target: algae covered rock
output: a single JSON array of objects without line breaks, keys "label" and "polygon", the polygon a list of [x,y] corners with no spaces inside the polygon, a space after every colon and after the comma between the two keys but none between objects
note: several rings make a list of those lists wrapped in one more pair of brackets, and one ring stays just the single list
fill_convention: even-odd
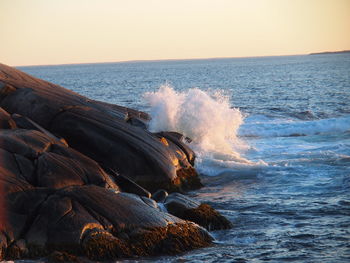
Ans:
[{"label": "algae covered rock", "polygon": [[196,223],[204,227],[209,230],[213,230],[226,229],[232,228],[232,223],[213,208],[207,204],[203,204],[189,197],[179,193],[173,193],[165,198],[164,205],[169,213],[185,220],[188,220]]}]

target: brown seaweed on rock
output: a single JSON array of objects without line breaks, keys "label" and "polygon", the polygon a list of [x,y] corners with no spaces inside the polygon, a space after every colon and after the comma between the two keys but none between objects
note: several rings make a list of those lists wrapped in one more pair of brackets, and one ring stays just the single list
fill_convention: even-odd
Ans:
[{"label": "brown seaweed on rock", "polygon": [[210,231],[214,230],[227,229],[232,228],[232,223],[209,205],[204,203],[201,203],[187,196],[183,195],[179,193],[171,193],[164,201],[164,205],[169,213],[178,217],[182,219],[191,221],[196,223],[204,227]]}]

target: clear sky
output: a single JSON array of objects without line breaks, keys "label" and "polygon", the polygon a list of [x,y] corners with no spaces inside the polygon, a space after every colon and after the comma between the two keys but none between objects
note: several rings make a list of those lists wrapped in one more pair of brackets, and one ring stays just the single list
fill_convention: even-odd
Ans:
[{"label": "clear sky", "polygon": [[301,54],[321,51],[350,49],[350,0],[0,0],[0,62],[11,65],[27,65],[50,64],[105,62],[132,60],[231,57]]}]

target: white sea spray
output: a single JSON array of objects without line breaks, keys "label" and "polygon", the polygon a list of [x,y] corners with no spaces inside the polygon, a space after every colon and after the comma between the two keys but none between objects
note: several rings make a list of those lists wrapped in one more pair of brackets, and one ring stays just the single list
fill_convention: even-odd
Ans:
[{"label": "white sea spray", "polygon": [[177,92],[168,83],[160,87],[158,91],[145,93],[144,98],[150,106],[150,113],[152,118],[149,124],[149,130],[153,132],[166,131],[176,131],[192,139],[190,146],[195,152],[197,156],[196,166],[199,171],[209,175],[214,175],[227,169],[245,169],[265,164],[263,162],[255,163],[243,157],[244,152],[249,149],[249,146],[237,136],[238,130],[243,123],[243,115],[239,110],[230,106],[229,98],[216,91],[214,95],[197,88],[192,88],[182,92]]}]

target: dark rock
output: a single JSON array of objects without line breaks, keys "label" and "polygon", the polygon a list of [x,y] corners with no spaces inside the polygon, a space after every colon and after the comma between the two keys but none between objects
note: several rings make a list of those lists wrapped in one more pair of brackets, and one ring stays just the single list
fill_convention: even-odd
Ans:
[{"label": "dark rock", "polygon": [[215,230],[225,229],[229,229],[233,227],[232,223],[225,217],[223,216],[217,211],[207,204],[201,204],[199,207],[190,209],[184,211],[183,218],[183,219],[191,221],[196,223],[204,227],[210,231]]},{"label": "dark rock", "polygon": [[212,239],[206,230],[193,223],[161,211],[155,201],[149,198],[150,193],[137,184],[153,191],[161,187],[172,191],[190,189],[200,186],[199,178],[191,163],[194,159],[190,152],[175,135],[155,135],[144,129],[140,123],[145,123],[149,118],[147,114],[115,105],[93,101],[55,85],[35,78],[19,71],[0,64],[0,106],[5,109],[0,111],[0,259],[14,259],[47,257],[50,262],[78,262],[81,256],[85,256],[92,260],[113,260],[123,257],[145,256],[177,253],[209,245]]},{"label": "dark rock", "polygon": [[82,248],[85,254],[89,259],[94,260],[106,260],[116,258],[126,257],[130,257],[133,255],[130,248],[126,242],[114,236],[108,232],[102,229],[93,229],[87,233],[84,237],[82,241]]},{"label": "dark rock", "polygon": [[149,198],[151,197],[151,193],[134,182],[128,178],[124,176],[120,175],[115,175],[114,178],[115,181],[121,190],[121,191],[129,193],[132,193],[137,195],[142,196]]},{"label": "dark rock", "polygon": [[127,177],[148,190],[153,191],[162,188],[171,191],[193,189],[201,186],[198,175],[192,166],[194,158],[193,152],[174,135],[166,134],[160,137],[147,131],[144,126],[149,118],[148,114],[116,105],[90,100],[78,94],[58,86],[33,77],[13,68],[0,64],[0,106],[12,114],[18,114],[35,122],[39,127],[33,127],[32,123],[17,118],[17,122],[21,127],[40,130],[41,127],[49,131],[53,136],[65,138],[70,146],[98,162],[107,172],[114,171]]},{"label": "dark rock", "polygon": [[14,244],[10,245],[7,249],[6,254],[6,258],[9,259],[16,260],[21,259],[22,256],[21,253],[20,249]]},{"label": "dark rock", "polygon": [[139,127],[143,129],[147,129],[147,124],[143,121],[142,121],[138,118],[131,117],[127,118],[126,122],[134,126],[135,126]]},{"label": "dark rock", "polygon": [[183,216],[184,211],[191,209],[196,208],[200,206],[200,202],[198,202],[195,200],[185,195],[178,193],[172,193],[166,198],[164,203],[166,208],[168,212],[179,217]]},{"label": "dark rock", "polygon": [[0,97],[0,101],[8,95],[16,91],[16,88],[11,85],[7,84],[4,82],[0,81],[0,90],[1,88]]},{"label": "dark rock", "polygon": [[231,222],[210,206],[206,204],[202,204],[198,202],[187,196],[178,193],[174,193],[169,195],[166,199],[164,204],[168,212],[180,218],[194,222],[204,227],[210,231],[212,230],[227,229],[232,228]]},{"label": "dark rock", "polygon": [[[4,259],[5,258],[5,254],[7,249],[7,239],[5,235],[5,234],[0,231],[0,261]],[[3,230],[4,226],[2,225],[0,225],[0,230]],[[0,217],[4,215],[2,214],[0,214]]]},{"label": "dark rock", "polygon": [[[202,229],[195,225],[160,211],[153,200],[128,193],[120,193],[118,187],[107,189],[110,185],[100,184],[98,180],[94,182],[101,185],[82,185],[78,182],[72,181],[65,176],[70,173],[74,179],[74,173],[80,174],[84,184],[88,180],[93,181],[89,176],[80,171],[79,162],[73,164],[69,158],[60,164],[55,161],[48,160],[46,166],[48,172],[43,172],[39,167],[35,169],[34,174],[51,174],[62,180],[66,184],[49,183],[37,175],[33,175],[37,184],[45,184],[50,187],[35,187],[22,176],[20,170],[16,165],[12,153],[2,149],[0,168],[1,168],[0,185],[4,186],[3,194],[6,207],[5,221],[0,232],[5,234],[1,239],[2,254],[6,254],[8,259],[17,259],[25,257],[37,258],[49,255],[55,251],[65,252],[74,255],[84,255],[94,260],[110,259],[140,255],[155,255],[161,253],[173,253],[208,245],[211,241],[210,236]],[[52,142],[50,148],[44,143],[48,138],[43,134],[39,137],[29,133],[24,134],[19,133],[20,137],[36,147],[30,152],[19,140],[17,146],[8,147],[24,158],[34,156],[40,153],[37,158],[37,166],[41,167],[39,159],[47,156],[75,157],[77,153],[70,151],[68,147]],[[16,134],[10,139],[17,140]],[[183,233],[182,228],[188,231]]]},{"label": "dark rock", "polygon": [[141,195],[141,199],[148,205],[154,208],[158,208],[157,209],[159,208],[157,202],[154,200],[153,199],[142,196]]},{"label": "dark rock", "polygon": [[8,248],[6,252],[6,258],[11,259],[20,259],[27,256],[28,252],[28,249],[27,249],[25,240],[21,239],[20,239],[11,244]]},{"label": "dark rock", "polygon": [[146,131],[137,127],[130,125],[123,120],[116,119],[92,108],[76,107],[62,113],[56,117],[51,129],[55,133],[59,134],[68,140],[69,145],[81,152],[85,153],[91,158],[95,160],[108,171],[115,171],[132,179],[134,182],[151,191],[161,188],[176,190],[181,186],[191,188],[199,186],[193,183],[195,179],[199,181],[197,173],[188,162],[185,154],[174,144],[170,143],[166,145],[157,137]]},{"label": "dark rock", "polygon": [[68,146],[67,142],[62,138],[59,138],[48,131],[39,125],[28,118],[20,115],[18,114],[12,114],[12,116],[11,116],[17,127],[22,129],[37,130],[43,133],[49,137],[55,140],[59,141],[65,145]]},{"label": "dark rock", "polygon": [[78,185],[93,184],[110,188],[118,189],[112,178],[102,170],[102,168],[94,161],[73,149],[68,147],[60,141],[38,131],[34,130],[12,129],[14,130],[0,130],[0,158],[4,159],[0,165],[0,169],[3,169],[5,174],[10,176],[19,178],[34,186],[58,188],[73,185]]},{"label": "dark rock", "polygon": [[68,253],[59,251],[53,251],[48,257],[48,262],[51,263],[69,262],[81,262],[77,257]]},{"label": "dark rock", "polygon": [[[170,254],[204,246],[210,244],[211,238],[206,231],[191,223],[184,221],[169,214],[161,212],[157,209],[145,203],[144,199],[132,194],[116,192],[101,187],[90,185],[92,186],[76,186],[55,190],[42,188],[38,189],[30,189],[10,194],[5,196],[9,207],[8,214],[12,214],[3,230],[8,236],[12,236],[11,241],[14,245],[7,249],[6,253],[10,259],[22,257],[20,246],[14,241],[22,239],[26,241],[29,257],[40,257],[48,255],[55,251],[62,251],[74,255],[84,255],[93,260],[103,260],[124,257],[164,254]],[[15,230],[16,234],[10,234]]]},{"label": "dark rock", "polygon": [[166,190],[161,189],[152,194],[152,199],[156,201],[157,202],[164,202],[165,198],[168,196],[168,192],[164,191]]},{"label": "dark rock", "polygon": [[9,114],[4,110],[1,107],[0,109],[0,129],[12,129],[16,128],[16,124]]}]

